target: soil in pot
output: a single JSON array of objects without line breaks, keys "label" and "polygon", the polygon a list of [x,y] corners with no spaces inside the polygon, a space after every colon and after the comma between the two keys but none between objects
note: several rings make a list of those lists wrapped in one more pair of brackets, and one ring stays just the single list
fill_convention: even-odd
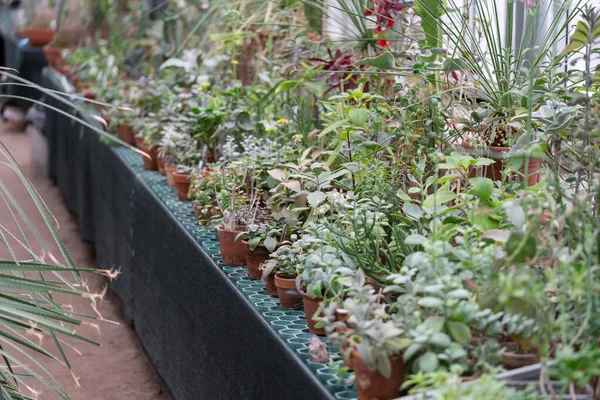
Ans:
[{"label": "soil in pot", "polygon": [[220,248],[224,264],[230,266],[244,266],[246,263],[246,256],[244,248],[241,241],[235,241],[235,239],[241,231],[233,231],[225,230],[218,226],[217,232]]},{"label": "soil in pot", "polygon": [[317,298],[313,298],[303,291],[300,291],[303,301],[304,306],[304,310],[310,332],[314,334],[324,336],[325,334],[325,328],[315,328],[317,321],[313,320],[313,319],[323,299]]},{"label": "soil in pot", "polygon": [[173,174],[173,178],[175,183],[179,201],[189,201],[188,195],[190,184],[190,178],[188,174],[178,173],[176,170]]},{"label": "soil in pot", "polygon": [[260,280],[262,276],[262,272],[259,268],[261,264],[268,260],[270,252],[268,250],[264,245],[260,244],[253,250],[250,249],[250,243],[244,240],[242,243],[243,244],[246,256],[246,264],[248,267],[248,271],[250,278],[256,280]]},{"label": "soil in pot", "polygon": [[125,124],[120,124],[117,128],[117,134],[119,138],[119,139],[128,144],[133,146],[136,145],[135,135],[133,130],[129,125]]},{"label": "soil in pot", "polygon": [[275,276],[275,284],[277,288],[281,306],[286,309],[295,310],[302,308],[302,296],[296,288],[296,278],[287,278],[281,277],[278,273]]},{"label": "soil in pot", "polygon": [[266,289],[269,295],[274,297],[278,297],[278,290],[276,285],[275,284],[275,275],[276,274],[272,273],[268,275],[264,281],[266,286]]},{"label": "soil in pot", "polygon": [[54,30],[50,28],[44,28],[26,27],[19,30],[19,35],[21,38],[25,38],[29,39],[30,45],[34,47],[44,47],[53,40]]},{"label": "soil in pot", "polygon": [[502,363],[506,369],[514,369],[538,363],[540,360],[539,354],[534,351],[521,352],[517,352],[518,343],[512,342],[507,342],[500,345],[506,348],[506,349],[502,355]]},{"label": "soil in pot", "polygon": [[[490,158],[494,159],[494,163],[488,166],[482,167],[483,176],[493,180],[502,180],[502,174],[504,170],[504,160],[501,159],[503,154],[510,151],[509,147],[490,146],[489,150],[493,156]],[[527,167],[528,181],[528,185],[534,185],[541,180],[541,174],[538,172],[540,168],[539,160],[533,158],[529,158]],[[476,149],[469,142],[464,141],[460,145],[470,153]],[[472,167],[469,171],[469,177],[473,177],[477,176],[478,170]],[[525,167],[522,167],[520,172],[524,174]],[[523,178],[519,176],[514,178],[519,180]]]},{"label": "soil in pot", "polygon": [[175,181],[173,175],[176,170],[177,170],[177,166],[174,164],[167,164],[165,167],[166,174],[168,182],[169,187],[173,188],[177,187],[175,185]]},{"label": "soil in pot", "polygon": [[402,356],[394,356],[390,358],[391,370],[391,374],[389,378],[384,377],[380,372],[370,370],[368,366],[356,351],[352,349],[352,364],[355,371],[356,381],[355,381],[360,400],[389,400],[398,397],[400,389],[404,379],[405,373],[405,367],[402,360]]}]

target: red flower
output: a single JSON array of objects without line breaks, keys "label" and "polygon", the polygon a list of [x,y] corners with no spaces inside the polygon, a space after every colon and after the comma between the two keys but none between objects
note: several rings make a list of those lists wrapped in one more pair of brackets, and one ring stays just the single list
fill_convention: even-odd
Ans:
[{"label": "red flower", "polygon": [[377,44],[378,46],[383,47],[387,47],[388,45],[388,41],[383,39],[380,39]]}]

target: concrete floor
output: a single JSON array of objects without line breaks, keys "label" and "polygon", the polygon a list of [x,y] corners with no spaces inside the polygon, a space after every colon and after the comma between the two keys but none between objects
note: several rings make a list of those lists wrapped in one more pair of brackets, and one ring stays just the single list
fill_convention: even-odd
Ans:
[{"label": "concrete floor", "polygon": [[[99,304],[99,311],[105,319],[114,322],[90,321],[98,326],[82,325],[76,332],[100,342],[100,347],[66,338],[66,342],[76,348],[65,347],[65,351],[72,366],[73,373],[61,365],[40,355],[35,355],[36,359],[57,379],[72,399],[81,400],[142,400],[166,399],[159,386],[146,357],[139,345],[133,331],[124,321],[120,307],[115,298],[108,293]],[[60,228],[59,232],[77,266],[81,268],[94,268],[94,263],[91,248],[80,240],[74,218],[65,207],[57,187],[41,174],[36,174],[32,164],[30,135],[20,132],[11,132],[7,125],[0,124],[0,142],[5,145],[29,177],[53,214]],[[58,257],[59,253],[42,218],[22,183],[13,171],[1,164],[5,160],[0,154],[0,182],[7,185],[35,226],[50,245],[50,251]],[[75,311],[94,314],[88,299],[56,296],[58,300],[72,306]],[[13,232],[17,227],[4,202],[0,200],[0,225]],[[106,278],[93,274],[84,274],[91,291],[99,294],[105,286]],[[32,383],[33,389],[42,392],[36,397],[41,400],[61,398],[40,384]],[[57,350],[50,338],[45,338],[43,344],[45,348],[55,354]],[[11,259],[6,245],[0,243],[0,259]],[[27,253],[20,253],[18,257],[27,258]],[[33,234],[27,233],[27,237],[35,240]]]}]

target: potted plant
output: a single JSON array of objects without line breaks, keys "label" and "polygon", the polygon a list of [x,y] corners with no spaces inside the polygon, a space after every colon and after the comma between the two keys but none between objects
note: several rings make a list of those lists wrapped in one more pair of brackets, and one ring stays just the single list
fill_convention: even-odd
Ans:
[{"label": "potted plant", "polygon": [[19,30],[19,35],[20,37],[29,39],[30,45],[36,47],[43,47],[52,41],[54,34],[54,30],[51,26],[53,21],[56,20],[56,16],[48,5],[47,1],[44,1],[39,7],[34,17],[27,27],[25,27]]},{"label": "potted plant", "polygon": [[280,227],[275,224],[265,223],[254,224],[248,225],[247,230],[241,233],[237,236],[236,240],[242,240],[246,255],[246,262],[250,279],[260,280],[262,276],[259,266],[269,259],[269,255],[274,252],[279,245],[284,241],[289,232],[287,226]]},{"label": "potted plant", "polygon": [[[337,299],[343,298],[345,290],[350,287],[353,275],[356,269],[355,264],[338,249],[326,243],[322,243],[315,248],[311,249],[309,254],[302,258],[298,266],[297,287],[303,299],[304,309],[310,332],[319,335],[325,335],[325,327],[316,327],[317,319],[323,302],[336,295]],[[320,243],[316,239],[313,243]]]},{"label": "potted plant", "polygon": [[283,245],[270,255],[270,259],[263,264],[262,277],[266,284],[268,292],[273,295],[273,288],[274,286],[282,308],[295,310],[302,308],[302,297],[296,287],[297,267],[300,258],[303,251],[302,247],[297,244],[299,242],[295,242],[290,245]]}]

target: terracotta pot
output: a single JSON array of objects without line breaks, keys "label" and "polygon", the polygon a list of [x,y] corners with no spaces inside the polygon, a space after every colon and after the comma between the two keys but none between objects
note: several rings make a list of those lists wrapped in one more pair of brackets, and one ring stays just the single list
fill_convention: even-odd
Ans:
[{"label": "terracotta pot", "polygon": [[145,153],[149,156],[142,156],[145,170],[157,170],[158,168],[156,162],[156,155],[157,151],[155,146],[149,147],[145,145],[143,137],[139,136],[135,136],[135,140],[137,148]]},{"label": "terracotta pot", "polygon": [[317,322],[313,318],[319,307],[323,299],[319,298],[313,298],[303,291],[300,291],[303,301],[305,314],[309,328],[309,331],[314,334],[325,336],[325,328],[316,328],[315,326]]},{"label": "terracotta pot", "polygon": [[[502,174],[504,170],[504,160],[502,159],[502,154],[509,152],[511,148],[507,147],[490,146],[489,149],[492,154],[492,158],[495,163],[488,166],[482,167],[485,177],[494,180],[502,180]],[[541,174],[538,172],[540,168],[539,160],[529,157],[527,170],[528,178],[528,185],[534,185],[541,180]],[[465,140],[460,145],[470,153],[472,153],[475,149],[475,147]],[[477,169],[473,168],[470,168],[469,173],[469,177],[473,177],[477,176]],[[524,174],[524,168],[523,166],[520,172]]]},{"label": "terracotta pot", "polygon": [[29,39],[30,45],[34,47],[44,47],[53,40],[54,30],[50,28],[42,28],[26,27],[19,30],[19,35],[21,38],[25,38]]},{"label": "terracotta pot", "polygon": [[165,167],[166,174],[168,182],[169,187],[174,188],[176,187],[173,175],[176,170],[177,170],[177,166],[174,164],[167,164]]},{"label": "terracotta pot", "polygon": [[404,379],[405,373],[405,366],[402,360],[402,356],[394,356],[390,358],[391,370],[391,375],[388,379],[379,372],[370,370],[368,366],[356,351],[352,349],[352,364],[354,368],[356,380],[355,381],[360,400],[389,400],[398,397],[400,389]]},{"label": "terracotta pot", "polygon": [[156,160],[159,173],[164,176],[165,174],[166,176],[165,163],[164,156],[163,158],[160,154],[160,149],[157,149],[157,156]]},{"label": "terracotta pot", "polygon": [[173,177],[178,195],[178,199],[181,201],[189,201],[188,195],[190,184],[190,178],[188,174],[178,173],[176,170],[173,174]]},{"label": "terracotta pot", "polygon": [[61,70],[63,65],[62,56],[61,54],[63,49],[59,48],[50,47],[46,45],[43,49],[48,64],[58,70]]},{"label": "terracotta pot", "polygon": [[220,227],[216,229],[224,264],[230,266],[244,266],[246,262],[246,257],[244,248],[240,241],[236,242],[235,239],[240,232],[241,231],[231,231],[225,230]]},{"label": "terracotta pot", "polygon": [[274,297],[278,297],[278,290],[276,285],[275,284],[275,275],[276,274],[272,273],[268,275],[264,281],[266,286],[266,289],[269,295]]},{"label": "terracotta pot", "polygon": [[302,308],[302,297],[296,288],[296,278],[289,279],[280,277],[279,274],[276,274],[274,280],[278,291],[278,295],[282,308],[287,309],[296,310]]},{"label": "terracotta pot", "polygon": [[248,272],[251,279],[260,280],[262,276],[262,272],[259,268],[261,264],[268,260],[270,252],[265,246],[261,244],[256,247],[255,250],[251,250],[249,242],[244,240],[242,243],[243,244],[246,256],[246,264],[248,267]]},{"label": "terracotta pot", "polygon": [[133,129],[127,124],[120,124],[117,128],[117,134],[119,138],[119,139],[128,144],[132,145],[132,146],[136,144],[135,135]]},{"label": "terracotta pot", "polygon": [[506,369],[514,369],[538,363],[540,360],[539,354],[535,353],[516,353],[517,343],[514,342],[502,343],[501,345],[507,348],[502,355],[502,363]]}]

